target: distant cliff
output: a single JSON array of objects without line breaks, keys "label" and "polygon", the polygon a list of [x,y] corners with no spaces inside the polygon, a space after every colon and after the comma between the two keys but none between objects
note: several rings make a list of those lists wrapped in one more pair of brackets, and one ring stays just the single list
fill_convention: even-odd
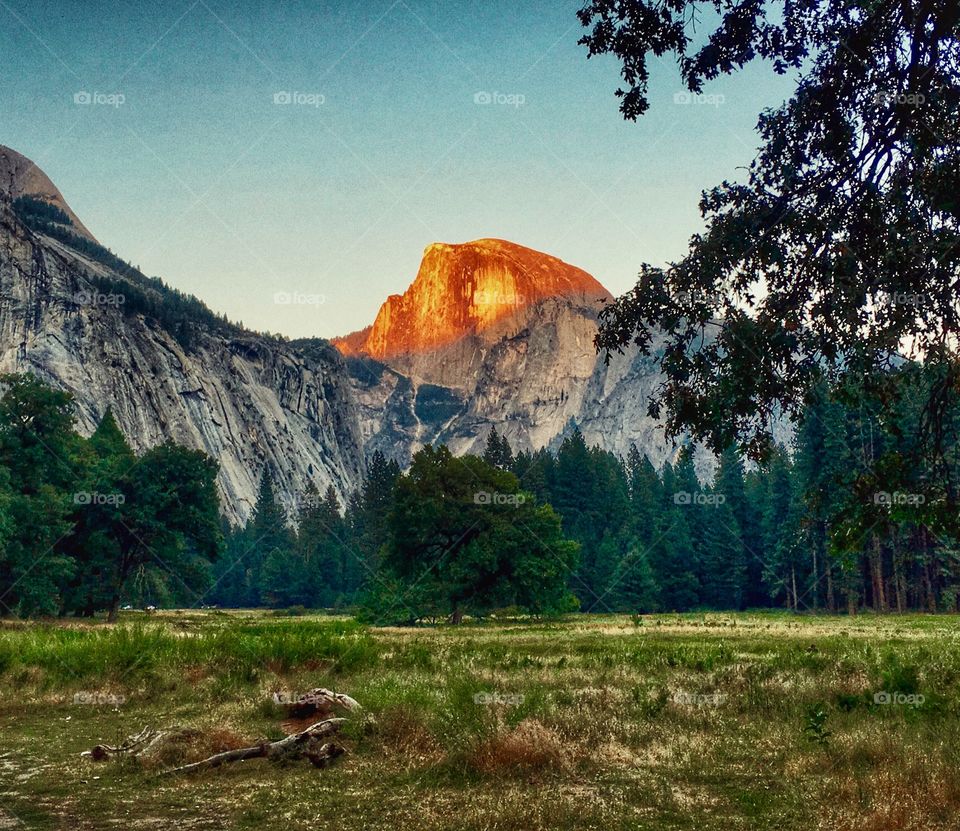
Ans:
[{"label": "distant cliff", "polygon": [[[30,371],[75,395],[80,429],[90,432],[109,406],[131,444],[139,450],[169,439],[205,451],[220,462],[219,483],[227,516],[236,521],[249,515],[261,471],[268,465],[277,477],[279,491],[291,503],[311,480],[322,490],[331,483],[344,498],[360,481],[364,466],[358,414],[341,354],[324,341],[310,341],[297,347],[229,325],[193,299],[171,291],[111,258],[75,219],[59,192],[36,167],[25,174],[24,157],[0,147],[0,372]],[[14,200],[26,196],[55,206],[70,221],[51,223],[49,234],[30,230],[13,209]]]}]

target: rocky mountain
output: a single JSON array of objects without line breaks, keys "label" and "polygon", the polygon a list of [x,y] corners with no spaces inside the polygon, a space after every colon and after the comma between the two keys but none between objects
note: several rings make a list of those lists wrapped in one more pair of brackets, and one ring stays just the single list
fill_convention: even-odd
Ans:
[{"label": "rocky mountain", "polygon": [[36,198],[64,212],[69,219],[76,233],[93,242],[97,241],[70,208],[60,191],[41,169],[28,159],[10,148],[0,145],[0,192],[6,195],[13,200],[25,196]]},{"label": "rocky mountain", "polygon": [[391,296],[384,302],[372,326],[333,342],[347,354],[362,353],[378,359],[389,359],[409,363],[416,356],[442,349],[472,333],[483,334],[503,319],[514,316],[521,308],[534,305],[544,299],[567,298],[581,306],[592,309],[612,297],[591,275],[554,257],[503,240],[483,239],[460,245],[433,243],[426,248],[417,276],[404,294]]},{"label": "rocky mountain", "polygon": [[311,480],[322,490],[331,483],[343,499],[359,484],[368,457],[377,449],[405,464],[424,443],[446,443],[455,453],[479,452],[494,425],[517,450],[556,447],[576,425],[589,442],[624,455],[633,442],[658,465],[677,454],[646,411],[646,401],[660,378],[651,360],[632,352],[605,364],[593,349],[599,311],[612,295],[591,275],[552,256],[499,239],[428,246],[415,279],[403,294],[387,298],[371,326],[332,342],[316,339],[289,342],[243,329],[214,314],[199,301],[139,272],[96,241],[49,178],[25,157],[0,146],[0,372],[30,371],[76,397],[80,430],[90,433],[108,407],[137,451],[169,439],[205,451],[220,462],[219,483],[227,516],[236,522],[250,515],[262,469],[270,467],[283,498],[292,505]]},{"label": "rocky mountain", "polygon": [[[503,240],[484,239],[457,245],[433,244],[426,249],[418,274],[404,294],[388,297],[372,326],[332,342],[345,354],[360,412],[362,435],[368,448],[382,450],[404,462],[425,442],[443,442],[459,453],[481,451],[491,427],[496,427],[518,451],[556,446],[576,425],[590,443],[624,455],[633,442],[657,465],[676,455],[676,448],[664,438],[657,422],[646,415],[646,402],[660,379],[652,360],[633,352],[614,357],[608,366],[596,353],[593,342],[598,326],[598,313],[611,294],[589,274],[556,258]],[[706,471],[710,461],[703,457],[699,466]]]},{"label": "rocky mountain", "polygon": [[80,430],[90,433],[109,407],[131,444],[139,451],[168,439],[205,451],[220,462],[219,483],[227,516],[236,522],[250,513],[261,471],[268,465],[277,478],[279,491],[291,503],[311,480],[322,490],[330,483],[345,497],[360,481],[364,465],[359,413],[341,354],[323,340],[293,345],[241,329],[214,315],[194,298],[186,297],[143,275],[98,245],[48,178],[26,158],[0,146],[0,372],[32,372],[76,397]]}]

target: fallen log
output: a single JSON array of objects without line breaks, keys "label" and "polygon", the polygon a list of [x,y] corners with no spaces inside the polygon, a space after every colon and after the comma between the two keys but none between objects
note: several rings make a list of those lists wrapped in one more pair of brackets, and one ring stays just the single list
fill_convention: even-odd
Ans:
[{"label": "fallen log", "polygon": [[322,742],[323,739],[339,731],[341,725],[348,720],[344,718],[333,718],[318,722],[303,730],[279,740],[223,752],[199,761],[165,771],[162,775],[189,773],[219,767],[225,764],[256,758],[267,758],[274,762],[295,760],[299,758],[306,758],[317,767],[324,767],[346,751],[338,745]]},{"label": "fallen log", "polygon": [[351,712],[361,709],[359,703],[351,697],[341,693],[337,693],[323,688],[316,688],[308,692],[295,697],[287,693],[277,692],[273,693],[273,701],[285,709],[288,716],[300,718],[317,713],[321,715],[326,715],[331,712],[335,706],[339,706]]},{"label": "fallen log", "polygon": [[[359,703],[349,696],[322,688],[317,688],[293,700],[274,693],[274,701],[287,707],[289,713],[315,713],[322,717],[306,727],[278,740],[224,751],[201,760],[164,771],[161,776],[196,772],[250,759],[266,758],[274,762],[287,762],[305,758],[318,768],[324,768],[346,751],[342,746],[325,740],[339,731],[347,719],[342,717],[328,717],[334,706],[338,706],[352,713],[362,709]],[[160,730],[146,727],[138,733],[129,737],[121,744],[115,746],[100,744],[80,755],[100,762],[114,755],[140,759],[156,758],[164,742],[179,739],[198,731],[179,727]]]}]

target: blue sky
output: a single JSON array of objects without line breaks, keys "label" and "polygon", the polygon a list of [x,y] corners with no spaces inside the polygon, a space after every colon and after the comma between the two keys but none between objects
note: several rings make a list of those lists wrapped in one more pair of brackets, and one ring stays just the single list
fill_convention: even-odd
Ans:
[{"label": "blue sky", "polygon": [[[610,58],[586,60],[574,2],[371,0],[361,3],[189,1],[151,3],[0,0],[1,142],[32,158],[51,177],[90,230],[116,253],[250,327],[297,336],[334,336],[371,323],[383,298],[406,289],[428,244],[498,236],[545,251],[590,271],[615,294],[631,287],[641,262],[664,263],[683,254],[688,236],[701,227],[697,205],[701,189],[740,176],[756,151],[756,113],[789,95],[792,83],[760,65],[708,85],[709,102],[677,104],[678,78],[674,65],[653,63],[652,110],[636,124],[623,121],[617,107],[618,64]],[[276,303],[278,291],[318,302]],[[76,103],[77,93],[87,93],[92,103]]]}]

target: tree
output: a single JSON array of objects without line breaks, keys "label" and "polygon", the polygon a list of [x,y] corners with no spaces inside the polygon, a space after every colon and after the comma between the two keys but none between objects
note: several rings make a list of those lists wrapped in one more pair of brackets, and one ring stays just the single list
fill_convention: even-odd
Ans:
[{"label": "tree", "polygon": [[444,446],[436,449],[428,445],[414,456],[409,472],[398,479],[393,510],[389,518],[390,536],[385,551],[383,576],[399,588],[399,594],[379,598],[384,607],[378,611],[382,620],[417,619],[424,616],[444,614],[457,623],[464,614],[484,614],[500,607],[517,606],[535,615],[574,609],[574,601],[567,588],[567,581],[576,564],[577,545],[563,537],[559,518],[549,506],[536,505],[532,495],[522,492],[513,473],[498,470],[474,455],[456,458]]},{"label": "tree", "polygon": [[8,375],[0,378],[5,389],[0,401],[0,605],[16,614],[78,614],[87,616],[106,608],[114,621],[123,593],[150,591],[178,601],[189,600],[209,581],[209,565],[219,552],[218,501],[215,485],[217,464],[201,453],[165,443],[137,457],[121,432],[109,409],[88,440],[74,431],[73,400],[69,394],[52,389],[32,375]]},{"label": "tree", "polygon": [[378,567],[380,553],[389,536],[388,517],[393,505],[395,485],[401,470],[396,460],[388,460],[379,449],[373,456],[360,490],[352,496],[347,509],[346,523],[352,545],[348,555],[347,581],[351,591],[359,591]]},{"label": "tree", "polygon": [[[691,38],[701,4],[693,0],[592,0],[579,13],[590,55],[613,54],[621,63],[625,87],[619,91],[623,116],[633,119],[649,109],[647,56],[674,53],[690,93],[699,93],[705,83],[761,57],[780,74],[792,69],[800,75],[794,95],[782,107],[761,114],[758,125],[762,146],[743,185],[725,182],[704,194],[700,205],[707,229],[691,239],[688,255],[666,270],[644,264],[637,287],[604,310],[596,345],[609,354],[633,342],[650,354],[654,332],[666,332],[666,343],[654,356],[665,377],[649,408],[654,416],[664,411],[671,435],[689,434],[720,452],[734,440],[759,459],[772,447],[770,423],[784,412],[799,416],[807,393],[825,375],[831,388],[862,377],[892,404],[898,392],[888,373],[904,351],[940,371],[928,397],[924,434],[932,455],[943,454],[941,423],[945,406],[959,391],[957,283],[960,270],[960,48],[957,41],[960,6],[953,0],[800,0],[791,3],[711,2],[721,19],[708,37]],[[952,517],[957,517],[955,489],[950,490]]]},{"label": "tree", "polygon": [[685,610],[697,605],[699,597],[699,583],[696,573],[697,560],[685,510],[691,506],[678,500],[679,489],[674,469],[669,463],[663,467],[660,511],[655,540],[650,549],[650,560],[659,590],[661,607],[665,610]]},{"label": "tree", "polygon": [[247,526],[247,535],[249,539],[249,548],[243,555],[247,576],[247,595],[243,604],[257,606],[264,602],[276,605],[284,602],[277,596],[291,560],[293,548],[293,535],[290,529],[287,513],[276,497],[272,475],[268,467],[264,467],[259,484],[257,500]]},{"label": "tree", "polygon": [[631,535],[646,545],[653,542],[661,502],[660,481],[655,469],[646,455],[641,456],[635,445],[631,445],[627,459],[626,467],[628,479],[630,506],[630,517],[629,528]]},{"label": "tree", "polygon": [[[816,606],[817,590],[816,580],[811,579],[806,590],[801,591],[807,582],[804,578],[807,564],[803,556],[803,539],[801,528],[804,505],[802,494],[798,492],[789,457],[783,448],[777,448],[771,457],[767,474],[763,479],[762,490],[763,501],[760,534],[763,569],[763,580],[771,598],[784,597],[787,608],[798,609],[800,596],[810,594],[807,605]],[[816,552],[811,552],[813,560],[816,564]]]},{"label": "tree", "polygon": [[495,427],[492,427],[488,437],[483,456],[484,461],[493,466],[505,470],[511,469],[513,462],[513,454],[507,439],[499,434]]},{"label": "tree", "polygon": [[90,452],[81,489],[74,500],[72,515],[74,526],[69,541],[69,549],[75,561],[75,574],[64,590],[61,613],[73,612],[91,618],[97,610],[111,607],[115,565],[122,559],[120,535],[126,502],[130,495],[126,476],[137,462],[136,456],[117,424],[112,412],[108,408],[89,441]]},{"label": "tree", "polygon": [[723,585],[729,589],[728,608],[741,608],[748,597],[756,599],[748,590],[751,585],[759,585],[762,577],[763,559],[762,548],[755,508],[748,501],[746,493],[744,463],[736,447],[730,446],[721,455],[715,478],[713,492],[716,510],[712,516],[714,524],[713,545],[718,545],[723,553],[713,552],[714,562],[724,563]]},{"label": "tree", "polygon": [[342,600],[347,589],[345,578],[354,564],[355,554],[347,551],[344,540],[346,533],[338,498],[332,486],[328,486],[322,498],[312,482],[303,501],[298,526],[296,550],[299,556],[306,583],[303,593],[307,599],[299,602],[326,608],[332,607]]},{"label": "tree", "polygon": [[648,553],[641,545],[634,542],[629,546],[627,555],[620,560],[611,583],[611,605],[618,610],[639,613],[648,613],[659,609],[659,591]]},{"label": "tree", "polygon": [[729,503],[722,502],[709,506],[703,545],[700,596],[700,603],[713,608],[738,610],[743,608],[746,589],[746,558],[738,522]]},{"label": "tree", "polygon": [[209,565],[218,555],[222,541],[219,525],[219,505],[216,487],[218,464],[200,451],[188,450],[169,441],[145,452],[122,480],[123,494],[128,495],[114,516],[109,538],[116,542],[116,557],[108,577],[110,592],[108,620],[115,621],[121,597],[131,576],[139,569],[162,570],[192,597],[198,597],[210,578]]},{"label": "tree", "polygon": [[0,552],[0,608],[19,614],[55,613],[60,610],[62,584],[75,573],[75,563],[60,545],[72,530],[70,515],[81,480],[85,448],[81,439],[73,430],[73,402],[69,394],[53,390],[31,375],[3,375],[0,380],[5,390],[0,401],[0,468],[9,487],[3,498],[4,544]]}]

